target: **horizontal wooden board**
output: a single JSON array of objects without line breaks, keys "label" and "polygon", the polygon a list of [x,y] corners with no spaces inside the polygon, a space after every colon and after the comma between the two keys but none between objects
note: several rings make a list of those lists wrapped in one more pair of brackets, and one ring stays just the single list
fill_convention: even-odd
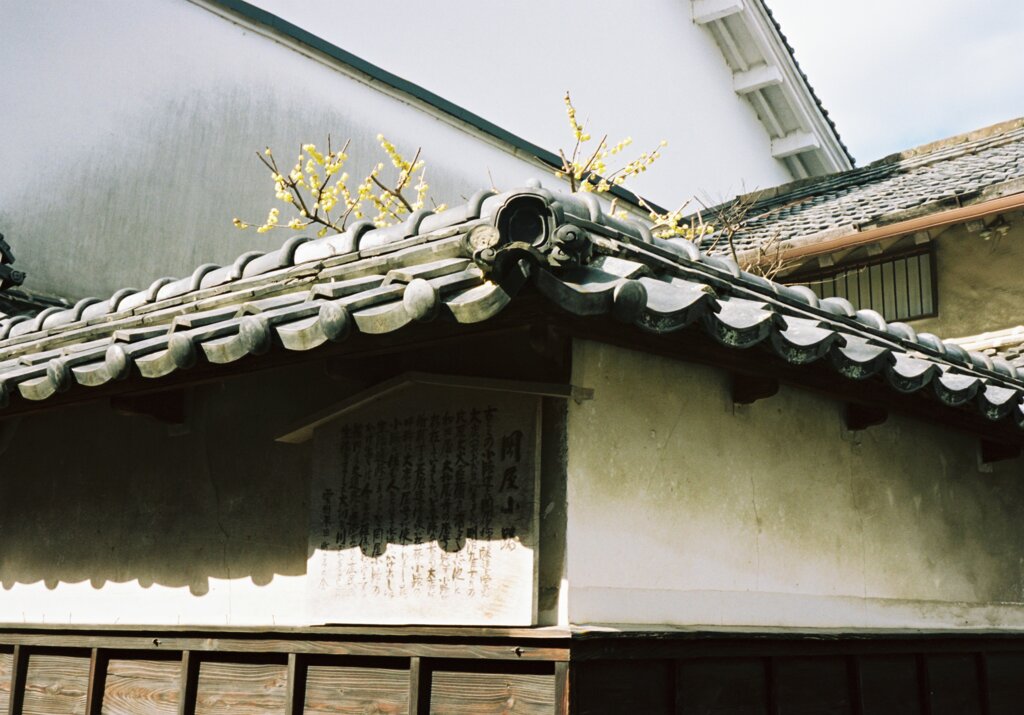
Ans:
[{"label": "horizontal wooden board", "polygon": [[283,664],[263,664],[207,661],[200,663],[199,668],[195,715],[270,715],[276,713],[283,715],[286,711],[287,691],[287,667]]},{"label": "horizontal wooden board", "polygon": [[135,715],[142,713],[157,715],[175,715],[178,711],[181,665],[179,660],[111,659],[107,666],[102,709],[103,715]]},{"label": "horizontal wooden board", "polygon": [[383,715],[407,715],[409,700],[409,670],[362,667],[350,667],[330,665],[310,665],[306,672],[304,715],[344,714],[349,715],[372,713]]},{"label": "horizontal wooden board", "polygon": [[448,642],[441,643],[304,640],[300,639],[290,640],[217,637],[186,637],[118,636],[28,633],[0,634],[0,644],[60,648],[99,648],[115,650],[160,653],[171,651],[213,652],[248,654],[273,653],[285,654],[293,652],[303,654],[372,657],[477,658],[522,661],[549,661],[568,660],[568,647],[552,647],[511,644],[500,645]]},{"label": "horizontal wooden board", "polygon": [[26,676],[22,715],[85,715],[90,663],[89,657],[35,653],[29,656]]},{"label": "horizontal wooden board", "polygon": [[554,712],[555,696],[555,675],[536,674],[444,671],[436,671],[431,674],[430,715],[550,715]]}]

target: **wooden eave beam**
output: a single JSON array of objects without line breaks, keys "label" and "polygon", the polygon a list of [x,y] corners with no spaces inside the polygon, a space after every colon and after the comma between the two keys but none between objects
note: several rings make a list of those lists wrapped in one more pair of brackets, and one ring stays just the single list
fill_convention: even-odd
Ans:
[{"label": "wooden eave beam", "polygon": [[820,140],[814,133],[802,131],[795,131],[777,139],[773,139],[771,143],[771,150],[774,158],[780,159],[821,148]]},{"label": "wooden eave beam", "polygon": [[736,94],[746,95],[765,88],[782,84],[783,78],[781,71],[776,66],[763,64],[746,70],[734,73],[733,78],[733,87]]},{"label": "wooden eave beam", "polygon": [[693,10],[693,21],[699,25],[704,25],[741,12],[745,9],[742,0],[693,0],[692,6]]}]

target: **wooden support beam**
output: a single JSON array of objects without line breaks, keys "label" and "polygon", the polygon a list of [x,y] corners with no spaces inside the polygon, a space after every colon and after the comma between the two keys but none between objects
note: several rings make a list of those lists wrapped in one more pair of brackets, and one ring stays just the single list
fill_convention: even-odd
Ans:
[{"label": "wooden support beam", "polygon": [[692,4],[693,10],[693,19],[696,24],[703,25],[743,11],[743,0],[694,0]]},{"label": "wooden support beam", "polygon": [[297,653],[289,653],[287,663],[287,690],[285,715],[302,715],[305,704],[306,676],[307,672],[305,660],[300,658]]},{"label": "wooden support beam", "polygon": [[733,73],[733,82],[734,90],[737,94],[746,95],[767,87],[783,84],[783,75],[777,66],[763,64],[751,68],[745,71],[741,71]]},{"label": "wooden support beam", "polygon": [[773,157],[779,159],[805,152],[816,150],[821,147],[820,142],[817,136],[810,132],[796,131],[771,141],[771,149]]},{"label": "wooden support beam", "polygon": [[194,657],[191,651],[185,650],[182,654],[180,673],[179,694],[177,715],[193,715],[195,711],[198,687],[198,658]]},{"label": "wooden support beam", "polygon": [[429,673],[424,671],[421,657],[411,657],[410,661],[409,680],[409,694],[408,715],[427,715],[429,711],[429,692],[430,688]]},{"label": "wooden support beam", "polygon": [[735,404],[751,404],[759,400],[773,396],[779,391],[779,381],[773,377],[757,376],[739,373],[734,373],[732,377],[732,399]]},{"label": "wooden support beam", "polygon": [[570,662],[566,661],[555,662],[555,715],[569,715],[570,711],[570,689],[571,685],[570,670]]},{"label": "wooden support beam", "polygon": [[106,654],[98,648],[91,648],[87,691],[85,715],[101,715],[105,688],[107,661]]},{"label": "wooden support beam", "polygon": [[1021,455],[1021,449],[1020,445],[1014,445],[982,439],[980,442],[980,448],[981,460],[983,464],[989,464],[1010,459],[1015,459]]},{"label": "wooden support beam", "polygon": [[846,428],[852,431],[857,431],[861,430],[884,423],[888,417],[888,411],[882,407],[865,405],[854,403],[846,403],[844,416]]},{"label": "wooden support beam", "polygon": [[13,649],[8,708],[7,715],[20,715],[22,710],[28,663],[28,653],[25,646],[15,645]]}]

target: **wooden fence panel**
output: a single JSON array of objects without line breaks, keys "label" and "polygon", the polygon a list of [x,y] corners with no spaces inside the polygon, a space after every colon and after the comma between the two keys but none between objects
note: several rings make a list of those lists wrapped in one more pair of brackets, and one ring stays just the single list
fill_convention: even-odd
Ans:
[{"label": "wooden fence panel", "polygon": [[0,713],[7,713],[9,706],[11,684],[12,680],[13,654],[9,652],[0,653]]},{"label": "wooden fence panel", "polygon": [[89,656],[62,655],[46,653],[32,653],[28,660],[22,709],[22,715],[85,715],[90,667]]},{"label": "wooden fence panel", "polygon": [[988,654],[987,659],[988,690],[990,699],[989,706],[989,715],[1018,715],[1024,702],[1024,653],[1011,653]]},{"label": "wooden fence panel", "polygon": [[943,655],[931,655],[926,658],[931,701],[930,715],[981,715],[981,701],[975,656],[968,654],[945,654]]},{"label": "wooden fence panel", "polygon": [[321,664],[310,664],[306,671],[304,715],[326,715],[330,714],[359,715],[366,713],[375,713],[381,715],[407,715],[409,708],[409,670],[367,667],[357,667]]},{"label": "wooden fence panel", "polygon": [[135,715],[142,713],[157,715],[175,715],[178,711],[181,666],[178,660],[115,659],[110,660],[107,667],[102,711],[104,715]]},{"label": "wooden fence panel", "polygon": [[578,704],[578,715],[620,715],[624,713],[673,713],[675,708],[674,665],[671,661],[597,661],[578,664],[574,672],[573,692]]},{"label": "wooden fence panel", "polygon": [[779,715],[850,715],[852,708],[850,700],[846,659],[836,656],[800,658],[780,658],[775,661],[774,673],[775,677],[776,705]]},{"label": "wooden fence panel", "polygon": [[431,674],[430,715],[552,715],[555,711],[555,674],[435,671]]},{"label": "wooden fence panel", "polygon": [[917,658],[913,655],[879,655],[858,657],[861,699],[863,704],[863,715],[887,715],[891,713],[908,713],[915,715],[920,712],[920,703],[917,667]]},{"label": "wooden fence panel", "polygon": [[270,715],[276,713],[284,715],[287,705],[287,667],[284,663],[270,664],[212,661],[203,661],[199,665],[195,715]]},{"label": "wooden fence panel", "polygon": [[737,659],[715,658],[681,661],[677,678],[677,712],[681,715],[768,715],[768,691],[764,659],[757,658]]}]

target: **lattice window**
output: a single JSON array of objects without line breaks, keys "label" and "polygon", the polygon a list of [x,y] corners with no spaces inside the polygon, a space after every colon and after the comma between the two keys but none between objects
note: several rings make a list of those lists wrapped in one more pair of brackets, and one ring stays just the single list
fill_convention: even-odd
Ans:
[{"label": "lattice window", "polygon": [[888,321],[917,319],[937,315],[937,299],[933,251],[926,250],[859,264],[819,273],[793,282],[808,286],[821,298],[836,296],[846,298],[858,309],[868,308],[877,311]]}]

